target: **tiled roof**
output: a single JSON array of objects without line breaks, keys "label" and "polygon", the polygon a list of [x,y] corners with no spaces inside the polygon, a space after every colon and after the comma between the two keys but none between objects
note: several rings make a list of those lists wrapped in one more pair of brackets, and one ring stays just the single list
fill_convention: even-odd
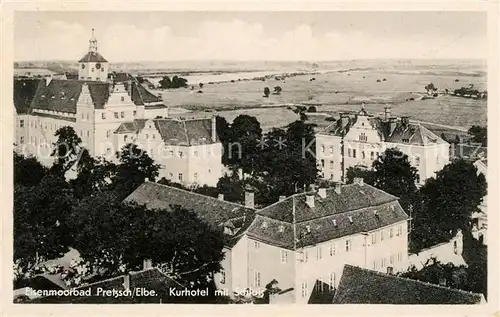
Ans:
[{"label": "tiled roof", "polygon": [[[124,202],[134,202],[140,205],[144,205],[149,209],[171,210],[172,206],[177,205],[196,213],[198,217],[216,229],[223,229],[225,225],[233,226],[240,225],[240,230],[234,234],[242,233],[250,224],[253,219],[255,211],[238,204],[233,203],[181,189],[151,182],[145,182],[126,198]],[[239,237],[232,235],[227,235],[225,241],[226,246],[232,246],[238,241]]]},{"label": "tiled roof", "polygon": [[[377,130],[378,133],[385,142],[406,144],[422,146],[432,144],[445,144],[446,142],[441,138],[420,124],[416,123],[403,124],[400,119],[395,122],[395,126],[392,132],[390,130],[390,123],[383,120],[377,117],[370,117],[369,121],[373,128]],[[357,121],[357,116],[354,117],[349,117],[349,120],[344,128],[342,128],[341,119],[338,120],[327,127],[320,133],[338,136],[347,134],[351,128]]]},{"label": "tiled roof", "polygon": [[[156,128],[160,134],[165,144],[172,145],[187,145],[208,144],[213,143],[212,138],[212,119],[195,119],[187,120],[164,118],[159,118],[157,119],[151,119],[154,123]],[[116,134],[125,133],[139,133],[144,127],[147,120],[141,119],[137,119],[132,122],[125,122],[120,125],[115,132]]]},{"label": "tiled roof", "polygon": [[415,304],[479,304],[482,300],[482,295],[444,287],[415,280],[385,274],[349,265],[345,265],[341,279],[333,300],[333,304],[404,304],[408,305]]},{"label": "tiled roof", "polygon": [[72,296],[50,297],[44,297],[32,300],[30,303],[117,303],[152,302],[160,303],[160,297],[163,301],[169,297],[169,292],[170,288],[179,287],[179,284],[164,274],[156,268],[152,268],[141,271],[130,273],[129,285],[129,289],[144,288],[149,291],[154,290],[157,296],[120,296],[116,297],[97,295],[97,289],[125,291],[125,276],[120,276],[102,281],[97,282],[87,285],[74,288],[77,290],[86,290],[91,289],[92,296]]},{"label": "tiled roof", "polygon": [[[154,103],[163,101],[161,99],[150,92],[142,85],[138,82],[136,78],[132,77],[133,80],[132,85],[132,95],[134,100],[136,99],[141,100],[142,104]],[[138,98],[134,98],[134,97],[138,95]]]},{"label": "tiled roof", "polygon": [[332,188],[326,189],[326,198],[322,198],[316,193],[314,197],[314,207],[310,207],[306,202],[306,193],[296,194],[258,211],[255,221],[248,229],[248,235],[258,240],[289,249],[299,248],[362,232],[367,232],[409,219],[399,204],[398,198],[366,184],[351,184],[342,186],[340,195]]},{"label": "tiled roof", "polygon": [[39,85],[41,81],[40,79],[14,79],[14,86],[13,90],[14,96],[14,104],[17,114],[23,114],[28,113],[29,109],[30,109],[31,103],[35,96]]},{"label": "tiled roof", "polygon": [[78,62],[107,62],[107,61],[100,53],[96,52],[88,52],[86,55],[81,58]]}]

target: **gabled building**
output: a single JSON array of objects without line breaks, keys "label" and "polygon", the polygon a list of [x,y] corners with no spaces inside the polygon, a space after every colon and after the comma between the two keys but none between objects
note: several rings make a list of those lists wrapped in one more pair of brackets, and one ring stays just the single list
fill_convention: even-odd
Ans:
[{"label": "gabled building", "polygon": [[[79,60],[79,80],[66,80],[46,78],[40,79],[14,79],[14,103],[16,111],[16,128],[15,145],[16,151],[35,156],[45,165],[51,165],[54,159],[51,155],[56,138],[54,134],[60,127],[71,126],[81,139],[84,147],[94,156],[103,156],[110,160],[115,160],[115,153],[127,143],[136,141],[139,147],[144,150],[151,148],[150,154],[164,167],[159,175],[185,184],[216,185],[222,172],[222,147],[217,137],[214,119],[186,120],[169,119],[168,107],[156,96],[138,83],[137,79],[126,73],[108,73],[109,64],[97,50],[97,41],[93,34],[90,40],[88,53]],[[165,153],[174,152],[182,157],[159,156],[160,149]],[[157,140],[147,137],[151,135],[158,135]]]},{"label": "gabled building", "polygon": [[349,167],[357,167],[371,168],[373,162],[388,148],[396,148],[408,156],[411,164],[418,169],[417,182],[423,184],[427,178],[432,177],[449,162],[449,144],[420,124],[411,122],[409,117],[396,118],[391,116],[390,108],[386,107],[384,118],[374,117],[368,114],[364,109],[353,115],[346,113],[341,113],[339,119],[322,131],[316,134],[316,155],[319,166],[325,179],[344,182],[346,172]]},{"label": "gabled building", "polygon": [[468,305],[475,304],[482,304],[486,303],[484,296],[480,294],[471,293],[466,291],[450,288],[415,280],[382,273],[350,265],[345,265],[340,282],[333,299],[333,304],[355,304],[418,305],[441,305],[464,304]]},{"label": "gabled building", "polygon": [[348,263],[384,272],[396,272],[408,268],[408,244],[407,215],[400,206],[397,198],[366,184],[360,178],[353,184],[320,189],[292,195],[256,212],[253,208],[253,193],[246,193],[246,208],[240,205],[174,188],[149,182],[144,183],[125,200],[158,209],[169,209],[169,205],[176,204],[199,213],[200,217],[226,233],[225,260],[221,263],[224,269],[216,278],[217,288],[228,290],[230,295],[250,289],[256,292],[263,290],[268,283],[276,279],[282,292],[275,298],[275,302],[294,303],[307,303],[315,284],[319,280],[333,289],[337,287],[344,264]]},{"label": "gabled building", "polygon": [[[488,202],[488,195],[482,198],[484,199],[479,207],[480,211],[472,214],[472,236],[483,244],[487,246],[487,239],[488,217],[488,210],[487,206]],[[478,170],[478,174],[483,174],[487,180],[487,159],[485,158],[483,159],[477,160],[474,164]]]}]

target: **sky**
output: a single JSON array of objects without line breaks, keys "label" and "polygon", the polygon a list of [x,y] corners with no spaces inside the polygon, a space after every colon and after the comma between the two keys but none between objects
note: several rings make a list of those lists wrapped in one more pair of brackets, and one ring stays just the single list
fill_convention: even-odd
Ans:
[{"label": "sky", "polygon": [[487,28],[486,13],[482,12],[341,12],[337,11],[325,12],[156,12],[54,12],[43,11],[22,12],[15,13],[14,28],[15,61],[38,60],[79,60],[88,50],[88,42],[93,27],[98,41],[98,50],[108,61],[115,62],[195,60],[294,61],[312,61],[362,59],[472,59],[487,58]]}]

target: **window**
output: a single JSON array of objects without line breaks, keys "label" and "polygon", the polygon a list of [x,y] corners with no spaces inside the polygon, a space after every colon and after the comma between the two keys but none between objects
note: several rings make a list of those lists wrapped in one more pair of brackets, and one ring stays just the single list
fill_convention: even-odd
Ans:
[{"label": "window", "polygon": [[24,120],[20,120],[20,127],[24,127]]},{"label": "window", "polygon": [[174,152],[173,151],[169,151],[169,154],[172,158],[174,156]]},{"label": "window", "polygon": [[86,119],[89,120],[89,114],[87,112],[86,117]]},{"label": "window", "polygon": [[419,173],[416,173],[416,182],[419,183],[420,183],[420,177]]},{"label": "window", "polygon": [[308,251],[306,250],[304,250],[304,262],[308,262]]},{"label": "window", "polygon": [[377,268],[377,262],[375,261],[373,261],[373,270],[376,270]]},{"label": "window", "polygon": [[321,151],[323,154],[325,150],[325,146],[323,145],[321,145]]},{"label": "window", "polygon": [[397,228],[396,236],[398,236],[402,235],[402,225],[399,225]]},{"label": "window", "polygon": [[260,243],[256,241],[254,241],[254,249],[259,249],[260,247]]},{"label": "window", "polygon": [[336,246],[334,243],[330,245],[330,256],[334,256],[336,253]]},{"label": "window", "polygon": [[393,238],[393,228],[390,228],[390,232],[389,237],[392,238]]},{"label": "window", "polygon": [[128,137],[127,135],[124,135],[124,142],[126,142]]},{"label": "window", "polygon": [[381,260],[381,268],[384,268],[386,265],[386,260],[387,259],[383,258]]},{"label": "window", "polygon": [[109,138],[111,133],[110,129],[109,131],[108,129],[106,132],[106,137]]},{"label": "window", "polygon": [[348,157],[351,157],[352,155],[350,147],[348,150]]},{"label": "window", "polygon": [[346,252],[349,252],[351,249],[351,242],[350,240],[346,240]]},{"label": "window", "polygon": [[380,232],[380,240],[383,241],[384,239],[384,232],[382,229]]},{"label": "window", "polygon": [[254,271],[254,286],[256,287],[260,287],[260,272],[258,271]]},{"label": "window", "polygon": [[145,134],[145,138],[148,139],[149,135],[148,137],[148,134]]},{"label": "window", "polygon": [[106,152],[107,154],[111,154],[111,149],[109,148],[107,148]]},{"label": "window", "polygon": [[330,160],[329,165],[330,169],[334,169],[334,161],[332,160]]},{"label": "window", "polygon": [[332,172],[330,175],[330,180],[334,180],[334,175]]},{"label": "window", "polygon": [[125,118],[125,112],[123,111],[120,113],[121,117],[121,118]]},{"label": "window", "polygon": [[402,142],[405,143],[409,143],[409,139],[402,139]]},{"label": "window", "polygon": [[133,112],[133,116],[136,116],[136,112],[137,113],[135,109]]},{"label": "window", "polygon": [[20,138],[20,144],[24,144],[24,138],[22,135]]},{"label": "window", "polygon": [[391,265],[394,264],[394,255],[391,255],[390,258],[390,263]]},{"label": "window", "polygon": [[321,260],[322,258],[322,247],[320,246],[319,245],[316,249],[316,256],[317,260]]},{"label": "window", "polygon": [[223,269],[221,272],[220,282],[221,284],[225,284],[226,276],[225,272]]},{"label": "window", "polygon": [[105,120],[106,118],[106,113],[102,113],[102,119]]},{"label": "window", "polygon": [[324,167],[325,165],[325,160],[323,159],[321,159],[321,167]]},{"label": "window", "polygon": [[356,158],[356,149],[353,149],[353,158]]},{"label": "window", "polygon": [[178,175],[178,180],[181,181],[183,180],[183,175],[184,174],[180,173]]},{"label": "window", "polygon": [[114,116],[116,120],[117,119],[119,118],[118,112],[114,112]]},{"label": "window", "polygon": [[173,173],[169,173],[169,178],[173,179],[171,178],[173,178]]},{"label": "window", "polygon": [[365,133],[361,133],[359,136],[359,141],[363,142],[367,142],[367,137]]},{"label": "window", "polygon": [[370,153],[370,159],[373,160],[374,160],[374,154],[375,154],[372,150]]},{"label": "window", "polygon": [[183,152],[181,151],[178,152],[180,158],[184,157],[183,156]]},{"label": "window", "polygon": [[331,154],[332,152],[333,154],[334,150],[333,146],[330,146],[329,148]]},{"label": "window", "polygon": [[335,272],[331,272],[333,273],[330,273],[329,280],[329,284],[330,290],[333,290],[335,288],[336,280]]},{"label": "window", "polygon": [[307,282],[302,282],[301,287],[301,295],[302,297],[306,297],[308,295],[307,292],[308,294],[307,286]]},{"label": "window", "polygon": [[402,254],[400,251],[398,254],[398,259],[397,257],[399,263],[400,262],[402,261]]},{"label": "window", "polygon": [[377,239],[376,234],[377,233],[372,233],[371,236],[372,240],[372,244],[376,244]]},{"label": "window", "polygon": [[91,131],[87,130],[87,138],[91,137],[90,136],[90,132]]},{"label": "window", "polygon": [[420,166],[420,157],[416,156],[415,155],[414,161],[415,159],[415,166]]},{"label": "window", "polygon": [[194,173],[194,180],[197,181],[198,179],[198,173]]},{"label": "window", "polygon": [[95,69],[93,68],[91,70],[93,73]]},{"label": "window", "polygon": [[281,263],[287,263],[287,251],[285,250],[281,250]]},{"label": "window", "polygon": [[124,96],[121,97],[121,102],[124,102]]}]

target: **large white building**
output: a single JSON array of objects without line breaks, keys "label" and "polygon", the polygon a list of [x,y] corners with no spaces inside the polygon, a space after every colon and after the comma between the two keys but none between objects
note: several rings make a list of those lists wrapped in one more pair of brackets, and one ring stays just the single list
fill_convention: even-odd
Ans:
[{"label": "large white building", "polygon": [[227,290],[227,296],[235,296],[234,292],[242,294],[248,289],[257,294],[261,293],[269,282],[275,280],[282,291],[272,301],[282,303],[308,303],[314,292],[331,293],[337,288],[345,263],[385,273],[402,271],[408,269],[408,217],[395,197],[364,183],[362,179],[356,179],[354,184],[318,189],[292,195],[260,210],[254,210],[253,193],[247,192],[245,196],[245,206],[225,201],[222,197],[214,198],[151,182],[144,183],[126,199],[153,209],[164,209],[166,213],[173,205],[179,205],[196,213],[215,228],[224,230],[225,244],[225,257],[221,264],[224,270],[216,275],[215,281],[219,290]]},{"label": "large white building", "polygon": [[14,102],[16,110],[16,128],[15,145],[18,152],[36,156],[43,164],[50,165],[54,159],[50,156],[56,139],[55,133],[60,127],[71,126],[82,140],[83,145],[94,156],[103,156],[110,160],[115,160],[115,154],[127,143],[133,142],[155,159],[156,163],[161,164],[160,178],[165,177],[185,185],[194,184],[215,186],[221,174],[221,145],[216,135],[215,118],[188,120],[168,118],[168,107],[164,105],[161,99],[150,92],[129,75],[119,77],[114,74],[108,75],[109,64],[97,51],[97,41],[93,34],[89,44],[89,51],[79,62],[79,80],[39,79],[15,79],[14,84]]},{"label": "large white building", "polygon": [[410,122],[408,117],[397,118],[391,117],[390,108],[386,107],[384,118],[374,117],[370,115],[363,109],[353,116],[342,112],[338,120],[316,135],[316,157],[324,178],[333,181],[345,181],[345,174],[349,167],[362,167],[371,168],[373,162],[388,148],[396,148],[408,156],[411,164],[418,169],[417,182],[423,184],[427,178],[433,177],[437,171],[441,170],[449,161],[449,144],[420,124]]}]

